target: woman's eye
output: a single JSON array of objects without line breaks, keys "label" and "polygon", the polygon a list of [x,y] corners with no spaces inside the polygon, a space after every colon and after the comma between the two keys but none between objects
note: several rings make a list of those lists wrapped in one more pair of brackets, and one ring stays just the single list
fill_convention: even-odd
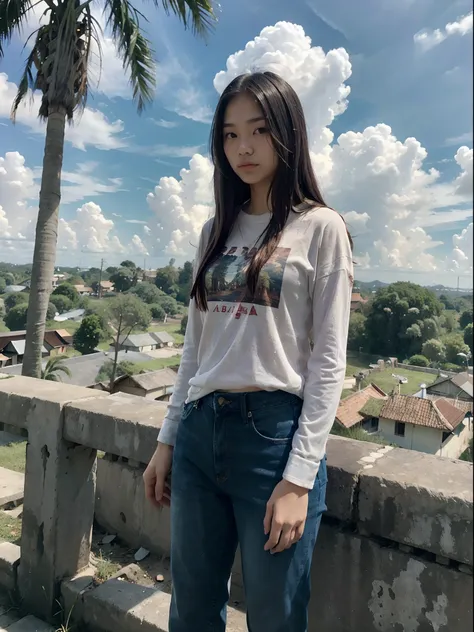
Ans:
[{"label": "woman's eye", "polygon": [[259,134],[263,134],[268,133],[268,128],[264,127],[259,127],[261,128],[257,128],[254,133]]},{"label": "woman's eye", "polygon": [[233,132],[228,132],[224,134],[224,139],[236,138],[236,134]]}]

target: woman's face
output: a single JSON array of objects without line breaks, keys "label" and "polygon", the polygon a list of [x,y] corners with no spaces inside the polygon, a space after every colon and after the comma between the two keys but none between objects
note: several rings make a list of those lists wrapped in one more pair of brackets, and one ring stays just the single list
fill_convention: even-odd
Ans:
[{"label": "woman's face", "polygon": [[259,105],[253,97],[244,93],[234,98],[228,105],[225,113],[223,134],[224,142],[224,151],[228,161],[235,173],[247,184],[252,185],[266,182],[271,183],[278,164],[278,158],[262,111]]}]

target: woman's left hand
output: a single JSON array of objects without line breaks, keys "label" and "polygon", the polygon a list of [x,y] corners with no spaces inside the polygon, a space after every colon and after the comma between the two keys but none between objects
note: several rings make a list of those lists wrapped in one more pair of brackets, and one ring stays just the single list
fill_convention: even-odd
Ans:
[{"label": "woman's left hand", "polygon": [[267,504],[266,514],[264,520],[264,531],[269,537],[264,549],[273,553],[281,552],[288,548],[301,539],[304,531],[308,508],[308,489],[298,486],[283,479],[276,486]]}]

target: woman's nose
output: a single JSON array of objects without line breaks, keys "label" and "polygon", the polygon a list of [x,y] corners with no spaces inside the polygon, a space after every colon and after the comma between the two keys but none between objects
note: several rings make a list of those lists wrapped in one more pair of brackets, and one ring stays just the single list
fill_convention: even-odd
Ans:
[{"label": "woman's nose", "polygon": [[251,146],[251,144],[245,141],[240,142],[239,151],[239,155],[252,155],[253,153],[253,149]]}]

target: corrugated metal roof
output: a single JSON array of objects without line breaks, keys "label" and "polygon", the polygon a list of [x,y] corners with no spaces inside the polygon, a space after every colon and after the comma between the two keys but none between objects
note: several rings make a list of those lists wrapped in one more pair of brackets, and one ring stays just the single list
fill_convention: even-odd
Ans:
[{"label": "corrugated metal roof", "polygon": [[[24,355],[26,342],[25,340],[14,340],[9,342],[5,349],[12,347],[16,354],[19,355]],[[43,346],[42,347],[42,353],[46,354],[48,353],[47,349]]]},{"label": "corrugated metal roof", "polygon": [[142,334],[134,334],[127,336],[129,337],[121,336],[119,339],[119,343],[123,346],[140,348],[150,346],[156,346],[157,340],[153,338],[151,334],[147,333]]},{"label": "corrugated metal roof", "polygon": [[172,335],[165,331],[161,331],[159,332],[154,332],[151,334],[156,340],[162,344],[175,343],[174,339]]},{"label": "corrugated metal roof", "polygon": [[169,368],[165,368],[160,370],[129,376],[122,376],[116,380],[116,384],[124,381],[129,380],[139,387],[148,392],[160,388],[173,386],[176,382],[177,376],[176,372]]}]

